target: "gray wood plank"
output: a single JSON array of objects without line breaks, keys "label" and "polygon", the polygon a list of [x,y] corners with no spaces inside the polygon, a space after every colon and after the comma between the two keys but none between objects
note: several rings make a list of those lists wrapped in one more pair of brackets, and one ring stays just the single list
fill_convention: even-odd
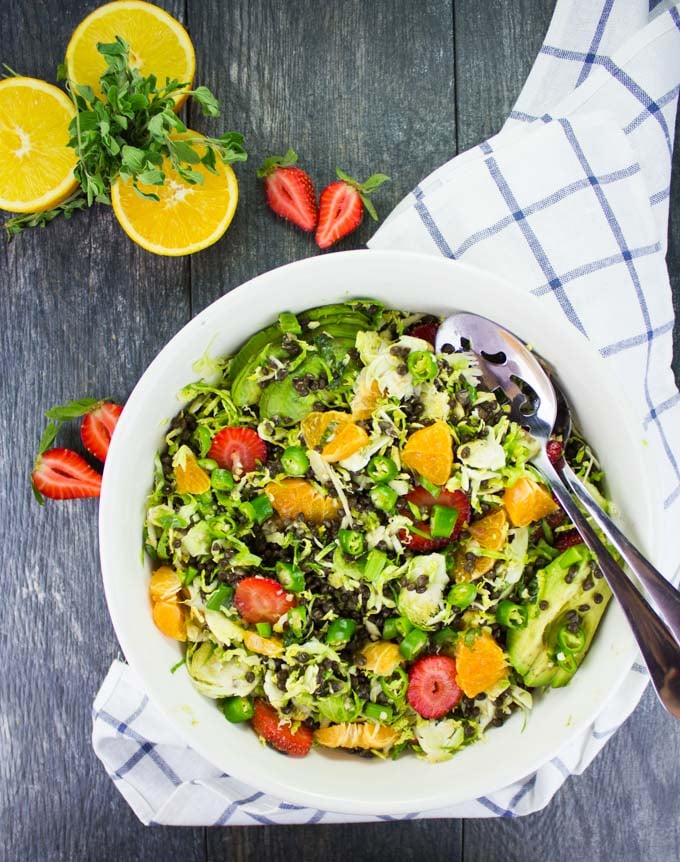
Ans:
[{"label": "gray wood plank", "polygon": [[[312,238],[270,213],[254,171],[267,155],[293,147],[319,190],[334,179],[336,165],[362,181],[377,170],[393,177],[375,196],[376,209],[384,217],[421,178],[451,156],[455,146],[453,63],[451,2],[429,0],[415,4],[390,0],[319,3],[314,0],[298,0],[294,3],[204,0],[191,6],[190,29],[198,49],[200,78],[216,91],[224,107],[224,117],[212,125],[217,128],[234,128],[244,132],[251,160],[236,168],[240,186],[240,203],[232,226],[221,243],[191,258],[194,312],[254,274],[319,252]],[[361,248],[376,227],[367,216],[359,229],[332,249]],[[209,127],[205,120],[195,120],[200,129]]]},{"label": "gray wood plank", "polygon": [[[204,830],[144,830],[120,795],[90,748],[92,699],[118,649],[105,604],[99,573],[96,500],[38,506],[33,499],[28,478],[43,425],[42,412],[50,406],[87,395],[125,399],[139,376],[159,349],[189,317],[189,267],[187,261],[162,259],[138,249],[119,229],[111,211],[102,207],[17,238],[10,246],[0,240],[0,275],[3,293],[0,338],[4,372],[0,378],[0,483],[3,513],[0,525],[0,545],[4,550],[0,612],[3,669],[0,678],[0,857],[4,859],[59,860],[158,858],[164,853],[191,860],[204,858]],[[5,3],[0,6],[3,60],[18,71],[53,81],[70,34],[80,19],[99,3],[54,0],[43,3]],[[76,425],[58,441],[79,448]],[[182,14],[182,1],[163,4],[177,14]]]},{"label": "gray wood plank", "polygon": [[474,0],[455,0],[456,97],[457,111],[457,141],[459,151],[466,150],[499,131],[518,96],[532,66],[548,27],[556,0],[488,0],[482,4]]}]

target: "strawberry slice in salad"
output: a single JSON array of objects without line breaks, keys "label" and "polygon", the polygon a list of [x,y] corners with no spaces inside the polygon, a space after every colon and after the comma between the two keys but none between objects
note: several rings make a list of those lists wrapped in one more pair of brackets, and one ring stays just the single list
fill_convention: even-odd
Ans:
[{"label": "strawberry slice in salad", "polygon": [[236,426],[223,428],[213,438],[208,457],[214,459],[222,468],[227,469],[238,476],[256,470],[258,466],[266,461],[267,455],[267,449],[266,444],[252,428]]},{"label": "strawberry slice in salad", "polygon": [[313,731],[305,725],[299,725],[294,731],[290,725],[283,722],[276,710],[263,699],[257,698],[253,706],[254,711],[251,721],[252,726],[256,733],[261,737],[271,746],[281,752],[293,757],[304,757],[309,753],[313,742]]},{"label": "strawberry slice in salad", "polygon": [[445,655],[428,655],[417,660],[410,668],[408,677],[407,700],[414,710],[425,719],[439,719],[452,710],[462,698],[463,693],[457,682],[457,672],[455,659]]},{"label": "strawberry slice in salad", "polygon": [[404,546],[417,553],[430,553],[441,549],[447,546],[457,539],[470,518],[471,510],[469,499],[462,491],[457,490],[452,492],[442,489],[436,497],[420,485],[406,495],[405,499],[420,510],[430,511],[435,506],[453,509],[458,513],[452,533],[445,537],[432,537],[430,523],[426,521],[418,521],[414,523],[413,530],[404,529],[399,532],[399,539]]},{"label": "strawberry slice in salad", "polygon": [[290,609],[296,605],[296,601],[292,594],[286,592],[278,581],[269,578],[253,576],[244,578],[238,582],[234,595],[234,604],[239,614],[246,622],[255,624],[261,622],[275,623]]}]

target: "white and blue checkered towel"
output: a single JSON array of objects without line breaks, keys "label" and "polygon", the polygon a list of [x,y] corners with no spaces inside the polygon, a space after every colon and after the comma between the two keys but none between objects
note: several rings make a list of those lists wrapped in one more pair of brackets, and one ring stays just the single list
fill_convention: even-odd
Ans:
[{"label": "white and blue checkered towel", "polygon": [[[666,545],[656,563],[667,575],[677,575],[679,559],[675,535],[680,518],[680,398],[671,373],[673,313],[665,253],[673,134],[680,77],[680,7],[641,0],[559,0],[549,32],[515,109],[500,134],[445,164],[426,179],[398,206],[368,245],[373,248],[400,248],[463,259],[502,276],[563,311],[568,320],[589,338],[619,377],[659,465]],[[116,661],[94,701],[93,745],[116,785],[142,821],[177,825],[276,824],[391,819],[353,816],[299,807],[257,791],[216,770],[181,741],[148,699],[130,668]],[[581,773],[636,705],[648,681],[645,668],[638,664],[589,730],[533,775],[489,797],[434,811],[412,813],[404,818],[518,816],[542,809],[569,775]]]}]

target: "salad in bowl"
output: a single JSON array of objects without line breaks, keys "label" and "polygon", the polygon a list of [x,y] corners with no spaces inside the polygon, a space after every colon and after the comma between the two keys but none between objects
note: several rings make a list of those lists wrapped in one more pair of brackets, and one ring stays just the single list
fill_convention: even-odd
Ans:
[{"label": "salad in bowl", "polygon": [[[211,363],[213,374],[182,389],[182,409],[169,423],[156,458],[144,522],[144,547],[151,564],[149,592],[154,623],[162,633],[185,644],[182,662],[198,691],[214,700],[228,722],[247,723],[271,748],[302,758],[312,750],[340,749],[387,760],[410,754],[431,762],[446,761],[521,710],[531,710],[535,689],[566,687],[582,663],[611,595],[592,557],[530,463],[535,442],[511,419],[498,394],[485,389],[473,352],[463,350],[434,353],[437,316],[388,308],[373,300],[352,300],[279,315],[277,321],[253,334],[236,353]],[[588,444],[578,434],[551,442],[602,500],[602,471]]]}]

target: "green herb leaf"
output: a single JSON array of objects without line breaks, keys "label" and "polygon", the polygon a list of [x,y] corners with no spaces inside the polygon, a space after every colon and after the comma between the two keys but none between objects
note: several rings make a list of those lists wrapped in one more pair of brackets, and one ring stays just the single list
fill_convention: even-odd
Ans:
[{"label": "green herb leaf", "polygon": [[101,399],[87,398],[71,401],[64,405],[58,406],[51,408],[45,412],[45,416],[50,419],[62,422],[82,416],[96,408],[101,403]]},{"label": "green herb leaf", "polygon": [[[98,44],[97,49],[106,62],[106,68],[99,81],[98,95],[92,86],[80,85],[68,80],[68,70],[63,63],[58,70],[58,78],[67,81],[67,87],[76,108],[76,114],[69,127],[69,146],[75,150],[77,158],[74,174],[81,188],[67,200],[47,212],[26,214],[9,219],[4,225],[9,240],[28,227],[44,226],[59,215],[69,216],[77,210],[98,203],[109,205],[111,186],[119,176],[132,183],[136,192],[144,199],[158,201],[160,196],[149,191],[140,189],[140,185],[162,186],[167,180],[163,161],[169,159],[181,179],[193,185],[204,183],[204,173],[194,168],[199,165],[215,173],[217,158],[227,163],[247,160],[242,134],[228,132],[218,137],[192,136],[179,140],[170,136],[187,131],[186,124],[176,115],[175,95],[182,90],[199,104],[204,115],[214,117],[220,114],[219,103],[211,91],[202,85],[191,91],[189,83],[170,78],[160,85],[154,75],[145,76],[129,64],[129,45],[119,35],[111,42]],[[7,73],[16,74],[6,66]]]}]

